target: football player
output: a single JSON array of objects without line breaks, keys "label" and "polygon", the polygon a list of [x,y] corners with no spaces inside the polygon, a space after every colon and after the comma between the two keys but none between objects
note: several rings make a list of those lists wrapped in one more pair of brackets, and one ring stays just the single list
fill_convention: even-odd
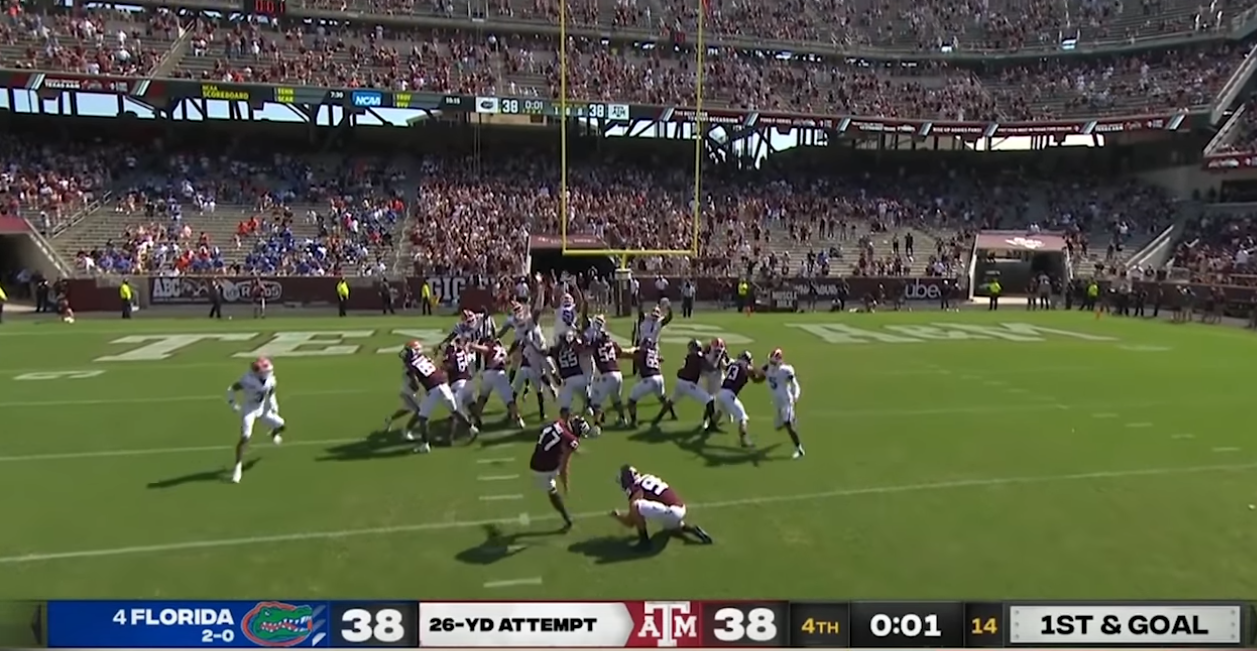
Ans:
[{"label": "football player", "polygon": [[560,417],[566,419],[572,415],[572,405],[577,395],[584,397],[589,383],[580,362],[580,357],[584,344],[573,330],[567,330],[549,351],[549,355],[555,362],[560,385],[559,397]]},{"label": "football player", "polygon": [[553,344],[557,345],[562,340],[564,335],[569,332],[576,332],[578,328],[578,310],[576,301],[571,294],[565,292],[562,296],[555,312],[555,320],[553,332]]},{"label": "football player", "polygon": [[490,339],[481,344],[474,344],[470,347],[476,351],[485,362],[485,367],[481,375],[480,393],[471,410],[473,421],[478,427],[482,427],[482,414],[491,394],[497,394],[506,407],[508,420],[522,429],[524,424],[515,401],[515,395],[507,375],[507,366],[509,359],[508,351],[499,340]]},{"label": "football player", "polygon": [[[455,400],[457,411],[464,416],[464,420],[470,420],[470,405],[475,401],[474,386],[472,379],[474,360],[464,338],[460,336],[456,338],[445,347],[443,358],[443,364],[445,373]],[[450,419],[450,433],[452,441],[458,420]]]},{"label": "football player", "polygon": [[677,382],[670,397],[665,400],[663,407],[653,421],[652,426],[657,427],[666,413],[672,413],[675,420],[675,403],[682,397],[689,397],[704,405],[702,428],[707,430],[714,419],[715,399],[698,384],[708,364],[702,345],[698,340],[691,340],[688,344],[686,357],[677,373]]},{"label": "football player", "polygon": [[481,327],[480,316],[470,310],[463,310],[460,315],[460,319],[451,329],[450,333],[439,343],[438,347],[445,346],[459,339],[464,340],[474,340],[478,334]]},{"label": "football player", "polygon": [[[724,372],[730,362],[725,343],[722,338],[713,338],[709,344],[704,347],[704,355],[707,359],[707,364],[704,369],[703,376],[703,388],[710,395],[714,397],[718,392],[722,383]],[[720,422],[723,416],[718,407],[713,417],[713,422]]]},{"label": "football player", "polygon": [[725,376],[720,389],[717,394],[716,399],[722,409],[731,416],[738,426],[741,444],[745,447],[753,447],[748,431],[748,423],[749,419],[743,404],[739,398],[740,391],[745,387],[748,381],[763,382],[763,373],[754,367],[752,356],[749,351],[743,351],[726,369]]},{"label": "football player", "polygon": [[795,448],[793,458],[798,459],[805,455],[795,424],[795,406],[802,392],[792,365],[785,364],[783,351],[779,348],[770,353],[768,364],[762,369],[768,384],[776,411],[775,422],[777,429],[785,428],[791,438]]},{"label": "football player", "polygon": [[591,320],[588,342],[594,353],[594,365],[597,375],[594,380],[591,402],[595,431],[599,433],[605,421],[604,405],[609,398],[617,415],[617,425],[626,425],[622,399],[623,375],[619,366],[619,359],[626,354],[615,341],[605,327],[605,317],[598,315]]},{"label": "football player", "polygon": [[553,375],[550,371],[550,361],[541,328],[535,325],[526,331],[523,339],[517,339],[521,357],[520,366],[512,383],[516,396],[516,403],[530,385],[536,392],[540,417],[545,420],[547,393],[557,398],[557,393],[552,384]]},{"label": "football player", "polygon": [[[629,351],[634,357],[638,380],[631,390],[627,405],[629,414],[629,426],[634,429],[638,423],[637,404],[642,398],[652,394],[663,401],[665,396],[665,386],[661,368],[663,359],[660,355],[657,342],[651,339],[645,339],[640,346]],[[677,415],[672,411],[674,421]]]},{"label": "football player", "polygon": [[[236,446],[232,482],[239,483],[242,479],[243,459],[256,422],[261,421],[271,427],[271,439],[276,444],[282,443],[282,434],[286,427],[285,421],[279,414],[276,395],[277,384],[271,361],[266,358],[259,358],[252,363],[249,371],[229,387],[227,394],[227,401],[231,408],[241,416],[240,439]],[[243,394],[243,401],[238,404],[237,399],[238,392]]]},{"label": "football player", "polygon": [[645,340],[659,341],[662,329],[670,323],[673,317],[668,300],[664,297],[657,306],[648,313],[639,311],[638,323],[635,327],[634,340],[639,347]]},{"label": "football player", "polygon": [[543,427],[530,460],[530,465],[537,487],[546,491],[551,505],[564,521],[563,532],[569,531],[574,523],[563,498],[570,490],[570,464],[572,456],[580,444],[580,439],[590,435],[591,426],[581,416],[573,416],[569,418],[562,418]]},{"label": "football player", "polygon": [[[399,414],[412,413],[405,429],[405,439],[414,441],[417,428],[420,445],[416,447],[416,452],[425,453],[430,451],[428,423],[432,413],[438,404],[444,406],[450,413],[452,418],[467,427],[472,441],[478,434],[478,429],[460,412],[444,371],[425,354],[422,344],[417,341],[410,341],[399,354],[404,367],[404,382],[401,393],[405,407]],[[385,424],[387,429],[399,416],[395,413]],[[417,396],[421,388],[426,394],[422,402]]]},{"label": "football player", "polygon": [[629,508],[626,512],[612,511],[611,515],[624,526],[637,529],[638,541],[636,547],[640,550],[650,550],[651,543],[647,528],[647,522],[656,522],[668,531],[692,535],[705,545],[715,541],[702,527],[685,523],[687,511],[686,505],[675,490],[657,476],[641,473],[632,466],[624,465],[619,469],[618,484],[628,498]]}]

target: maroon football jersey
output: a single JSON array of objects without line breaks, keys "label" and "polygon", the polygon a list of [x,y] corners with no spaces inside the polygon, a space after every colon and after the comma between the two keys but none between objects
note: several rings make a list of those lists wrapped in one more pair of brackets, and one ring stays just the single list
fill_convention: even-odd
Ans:
[{"label": "maroon football jersey", "polygon": [[630,494],[640,491],[643,499],[663,504],[670,507],[677,506],[684,506],[684,502],[676,492],[665,482],[656,476],[647,474],[639,476],[635,482]]},{"label": "maroon football jersey", "polygon": [[472,359],[471,355],[461,348],[456,346],[449,346],[446,350],[444,362],[445,371],[450,381],[469,380],[472,378]]},{"label": "maroon football jersey", "polygon": [[490,347],[490,351],[485,356],[485,370],[505,371],[508,361],[509,355],[507,349],[499,343],[495,343]]},{"label": "maroon football jersey", "polygon": [[549,351],[550,356],[554,359],[560,378],[565,379],[582,375],[584,371],[581,367],[578,351],[578,344],[564,340],[560,342]]},{"label": "maroon football jersey", "polygon": [[636,353],[636,364],[640,377],[647,378],[657,376],[661,374],[661,361],[658,349],[654,347],[647,348],[643,347],[638,349]]},{"label": "maroon football jersey", "polygon": [[699,381],[705,366],[705,360],[701,352],[694,352],[687,355],[682,366],[678,371],[676,377],[680,380],[695,382]]},{"label": "maroon football jersey", "polygon": [[601,373],[611,373],[620,371],[618,360],[619,349],[615,342],[610,337],[603,335],[596,345],[594,358],[595,368]]},{"label": "maroon football jersey", "polygon": [[426,390],[432,390],[447,382],[446,376],[443,370],[424,354],[408,351],[403,360],[406,367],[407,374],[415,381]]},{"label": "maroon football jersey", "polygon": [[728,390],[737,396],[748,382],[750,369],[745,363],[737,362],[727,368],[724,379],[720,388]]},{"label": "maroon football jersey", "polygon": [[579,437],[570,431],[566,424],[561,421],[557,421],[547,425],[542,429],[530,460],[530,470],[541,472],[553,472],[558,471],[571,453],[579,447]]}]

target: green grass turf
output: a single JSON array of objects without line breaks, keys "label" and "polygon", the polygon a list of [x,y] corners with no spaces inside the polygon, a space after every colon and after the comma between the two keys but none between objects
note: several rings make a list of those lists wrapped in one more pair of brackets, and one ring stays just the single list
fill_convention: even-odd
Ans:
[{"label": "green grass turf", "polygon": [[[768,315],[706,314],[670,325],[665,351],[676,362],[686,337],[719,335],[763,359],[774,345],[784,347],[803,384],[799,421],[809,456],[792,462],[786,434],[773,431],[766,388],[752,384],[744,396],[760,451],[747,455],[727,433],[699,446],[687,435],[701,411],[692,403],[662,433],[610,431],[586,444],[574,464],[570,508],[583,515],[570,535],[546,535],[556,522],[526,469],[535,427],[520,436],[489,432],[481,443],[415,456],[393,439],[366,439],[398,404],[397,348],[413,335],[429,339],[446,331],[451,319],[291,318],[221,322],[157,319],[145,312],[136,321],[83,320],[74,325],[7,323],[0,327],[0,481],[0,598],[180,597],[639,598],[1220,598],[1257,594],[1257,567],[1249,561],[1257,460],[1250,430],[1252,335],[1235,329],[1055,313],[1006,312]],[[295,358],[275,355],[281,410],[291,427],[285,446],[274,448],[261,436],[242,485],[224,483],[238,426],[222,395],[274,332],[355,332],[339,353]],[[624,502],[612,479],[625,462],[664,477],[691,503],[691,518],[717,536],[711,548],[675,541],[645,558],[625,553],[630,536],[603,514]],[[142,347],[121,337],[205,332],[236,334],[237,341],[200,341],[158,361],[99,361]],[[1001,328],[1000,323],[1028,323],[1083,335],[1031,331],[1028,341],[959,338],[957,324]],[[826,342],[816,326],[844,324],[908,341]]]}]

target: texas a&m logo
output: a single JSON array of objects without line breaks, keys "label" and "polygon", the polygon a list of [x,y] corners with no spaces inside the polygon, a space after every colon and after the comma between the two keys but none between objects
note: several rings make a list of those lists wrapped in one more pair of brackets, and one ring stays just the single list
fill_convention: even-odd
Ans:
[{"label": "texas a&m logo", "polygon": [[676,647],[681,646],[697,646],[702,642],[698,631],[696,610],[690,601],[644,601],[644,611],[630,644],[636,646]]}]

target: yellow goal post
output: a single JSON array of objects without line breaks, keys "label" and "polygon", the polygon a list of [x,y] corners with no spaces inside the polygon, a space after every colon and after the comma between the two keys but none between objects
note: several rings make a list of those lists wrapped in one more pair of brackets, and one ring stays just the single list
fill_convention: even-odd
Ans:
[{"label": "yellow goal post", "polygon": [[567,44],[568,1],[559,0],[559,63],[560,83],[559,112],[561,140],[560,165],[560,207],[559,216],[560,240],[563,256],[609,257],[618,260],[620,272],[627,270],[630,257],[697,257],[699,253],[700,227],[702,208],[702,165],[704,150],[703,128],[705,115],[703,108],[703,88],[705,73],[705,17],[708,0],[695,0],[698,11],[696,42],[696,81],[694,133],[694,177],[692,203],[691,246],[687,249],[640,250],[636,249],[591,249],[571,247],[568,236],[569,211],[568,172],[568,134],[569,105],[568,82],[569,61]]}]

